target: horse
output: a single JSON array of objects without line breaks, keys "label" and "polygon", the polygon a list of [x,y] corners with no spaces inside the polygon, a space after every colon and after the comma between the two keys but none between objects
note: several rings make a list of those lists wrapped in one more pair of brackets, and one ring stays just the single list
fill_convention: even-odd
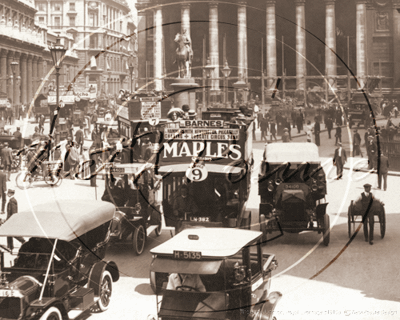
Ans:
[{"label": "horse", "polygon": [[191,47],[186,45],[184,40],[185,40],[183,35],[179,33],[177,33],[175,37],[174,42],[177,42],[179,47],[176,50],[176,59],[174,63],[176,62],[178,65],[178,78],[190,78],[191,76],[191,64],[193,56],[193,53]]}]

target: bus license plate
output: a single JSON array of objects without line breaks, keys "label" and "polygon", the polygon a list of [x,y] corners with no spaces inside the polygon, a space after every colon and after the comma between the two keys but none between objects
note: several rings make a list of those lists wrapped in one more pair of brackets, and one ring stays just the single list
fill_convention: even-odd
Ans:
[{"label": "bus license plate", "polygon": [[199,222],[210,222],[210,218],[208,217],[192,217],[191,216],[190,221]]},{"label": "bus license plate", "polygon": [[201,260],[202,254],[201,256],[201,252],[183,251],[175,251],[173,252],[175,260],[176,259],[191,260]]}]

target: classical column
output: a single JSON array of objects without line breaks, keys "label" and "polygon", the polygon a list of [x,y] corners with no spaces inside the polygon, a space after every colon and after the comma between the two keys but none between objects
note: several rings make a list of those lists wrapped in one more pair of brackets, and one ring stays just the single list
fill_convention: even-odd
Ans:
[{"label": "classical column", "polygon": [[29,105],[32,101],[33,93],[32,95],[33,89],[33,81],[32,62],[32,55],[29,55],[27,58],[27,80],[28,78],[27,85],[27,101]]},{"label": "classical column", "polygon": [[183,33],[184,30],[186,30],[186,32],[189,36],[191,35],[190,30],[190,4],[188,3],[183,3],[181,7],[181,32]]},{"label": "classical column", "polygon": [[[394,2],[392,11],[393,17],[393,46],[394,50],[393,51],[394,61],[399,62],[400,60],[400,10],[400,3],[395,3]],[[400,63],[394,63],[394,75],[393,84],[398,83],[399,80],[400,82]]]},{"label": "classical column", "polygon": [[40,83],[38,80],[38,58],[37,56],[33,56],[32,63],[32,71],[33,89],[33,97],[35,97],[37,93],[38,88],[40,84]]},{"label": "classical column", "polygon": [[[21,83],[20,76],[20,65],[18,64],[15,69],[15,76],[13,84],[13,103],[16,107],[17,106],[21,103],[20,100],[20,87]],[[14,56],[14,60],[17,61],[19,60],[20,54],[19,52],[15,52]]]},{"label": "classical column", "polygon": [[0,55],[0,69],[1,83],[0,92],[6,93],[7,91],[7,58],[8,50],[2,49]]},{"label": "classical column", "polygon": [[273,84],[275,80],[271,78],[277,78],[277,65],[276,42],[276,27],[275,10],[275,6],[276,0],[267,0],[266,15],[266,49],[267,71],[267,75],[268,79],[267,86],[270,89]]},{"label": "classical column", "polygon": [[28,104],[28,101],[27,96],[28,98],[27,91],[27,55],[25,54],[21,54],[20,60],[21,72],[21,103],[24,104]]},{"label": "classical column", "polygon": [[246,62],[247,58],[247,32],[246,27],[247,29],[246,22],[246,2],[240,0],[238,7],[238,76],[242,75],[243,79],[247,78],[247,66]]},{"label": "classical column", "polygon": [[337,74],[336,51],[336,36],[335,13],[335,0],[325,0],[326,8],[325,6],[326,24],[325,44],[326,42],[325,51],[325,74],[328,78],[332,87],[335,87],[336,83],[334,79]]},{"label": "classical column", "polygon": [[14,103],[13,98],[14,98],[13,93],[13,84],[12,86],[14,79],[10,77],[13,77],[13,73],[12,71],[11,64],[14,58],[14,53],[13,51],[9,51],[8,53],[7,60],[7,70],[8,80],[7,93],[8,99],[9,97],[12,101],[12,105]]},{"label": "classical column", "polygon": [[[38,87],[40,87],[42,85],[43,77],[43,59],[39,57],[38,59],[37,68]],[[43,88],[44,86],[46,84],[43,84]]]},{"label": "classical column", "polygon": [[296,84],[296,88],[299,90],[306,90],[306,83],[305,79],[306,73],[306,43],[305,20],[305,0],[295,0],[296,6],[296,75],[297,79]]},{"label": "classical column", "polygon": [[[211,76],[213,78],[219,77],[219,47],[218,12],[218,4],[215,2],[210,2],[209,7],[209,51],[210,63],[214,68],[213,72]],[[211,90],[219,90],[219,80],[213,80],[211,86]]]},{"label": "classical column", "polygon": [[357,68],[357,73],[358,87],[359,89],[363,88],[366,81],[366,21],[366,0],[357,0],[356,5],[356,46]]},{"label": "classical column", "polygon": [[[146,85],[146,67],[148,58],[146,54],[147,37],[146,35],[148,31],[146,31],[146,21],[148,18],[148,12],[137,7],[138,11],[137,37],[138,45],[137,58],[140,63],[138,63],[137,72],[138,72],[137,76],[139,89]],[[106,70],[106,68],[103,69]]]},{"label": "classical column", "polygon": [[157,7],[154,11],[154,69],[154,75],[155,91],[162,91],[164,87],[163,82],[163,60],[164,62],[163,53],[163,32],[162,28],[163,20],[162,11],[161,7]]}]

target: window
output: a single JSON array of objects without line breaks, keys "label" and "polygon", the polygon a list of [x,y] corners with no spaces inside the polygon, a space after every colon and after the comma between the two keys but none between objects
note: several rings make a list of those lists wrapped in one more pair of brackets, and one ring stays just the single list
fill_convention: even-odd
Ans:
[{"label": "window", "polygon": [[97,21],[98,17],[97,13],[93,12],[90,12],[89,15],[89,26],[91,26],[96,27],[97,25]]},{"label": "window", "polygon": [[69,25],[72,27],[76,26],[75,25],[75,17],[69,17]]},{"label": "window", "polygon": [[54,17],[54,26],[56,27],[60,27],[61,25],[61,17]]},{"label": "window", "polygon": [[69,5],[69,10],[71,11],[75,11],[75,2],[70,2]]},{"label": "window", "polygon": [[123,32],[123,23],[124,22],[120,21],[120,32]]},{"label": "window", "polygon": [[92,34],[90,37],[90,48],[97,48],[97,34]]},{"label": "window", "polygon": [[45,24],[45,18],[43,17],[39,17],[39,24]]},{"label": "window", "polygon": [[38,3],[37,4],[37,10],[40,11],[46,12],[46,3],[42,3],[40,2]]},{"label": "window", "polygon": [[60,3],[54,3],[54,11],[61,11],[62,4]]}]

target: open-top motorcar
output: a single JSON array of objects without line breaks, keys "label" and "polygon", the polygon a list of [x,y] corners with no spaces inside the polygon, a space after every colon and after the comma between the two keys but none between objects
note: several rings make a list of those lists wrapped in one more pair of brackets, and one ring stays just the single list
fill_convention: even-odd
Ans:
[{"label": "open-top motorcar", "polygon": [[0,319],[35,319],[46,320],[75,319],[87,310],[104,311],[108,309],[112,293],[112,282],[119,280],[119,273],[117,265],[113,262],[104,260],[108,241],[114,216],[115,208],[112,204],[100,201],[80,200],[66,200],[34,206],[31,210],[15,214],[0,227],[0,236],[24,238],[30,238],[27,242],[23,243],[16,256],[10,252],[3,250],[1,255],[0,304]]},{"label": "open-top motorcar", "polygon": [[[150,279],[152,287],[157,296],[157,319],[245,319],[264,320],[273,319],[273,313],[276,305],[282,295],[279,291],[270,292],[271,274],[277,266],[275,255],[263,252],[261,232],[240,229],[220,228],[193,228],[184,230],[171,239],[151,250],[153,258],[150,268]],[[192,279],[191,283],[185,281],[188,276]]]}]

